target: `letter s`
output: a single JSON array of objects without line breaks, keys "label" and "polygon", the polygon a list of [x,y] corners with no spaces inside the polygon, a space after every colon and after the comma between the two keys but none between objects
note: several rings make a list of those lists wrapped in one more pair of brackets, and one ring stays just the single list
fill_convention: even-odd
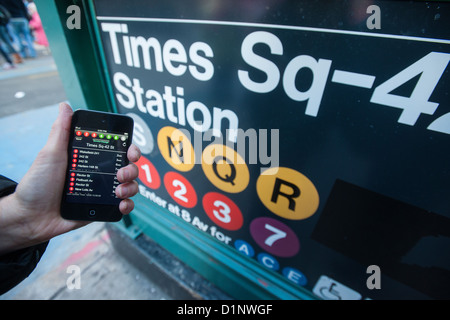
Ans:
[{"label": "letter s", "polygon": [[[131,87],[132,84],[129,78],[124,73],[118,72],[116,73],[115,73],[113,77],[113,81],[114,85],[119,93],[115,94],[118,101],[122,106],[126,108],[131,109],[135,107],[135,99],[133,93],[126,87]],[[126,85],[124,86],[122,85],[122,81]],[[125,95],[127,99],[123,99]]]},{"label": "letter s", "polygon": [[241,48],[241,55],[245,62],[251,66],[265,73],[268,78],[263,82],[256,82],[250,79],[248,71],[238,70],[238,77],[242,85],[249,90],[258,93],[266,93],[272,91],[278,85],[280,78],[280,73],[277,67],[273,62],[254,53],[253,48],[256,44],[261,43],[266,44],[270,49],[270,54],[283,55],[283,47],[281,41],[274,35],[268,32],[262,31],[258,31],[250,34],[243,40]]},{"label": "letter s", "polygon": [[[190,65],[189,69],[193,77],[201,81],[206,81],[210,80],[213,76],[214,72],[214,66],[212,62],[206,58],[211,58],[214,56],[212,48],[208,44],[201,42],[197,42],[192,44],[189,50],[189,54],[190,58],[195,65]],[[203,55],[198,53],[202,51]],[[205,70],[202,73],[201,69]]]},{"label": "letter s", "polygon": [[136,122],[134,123],[133,138],[133,144],[134,142],[137,146],[141,148],[146,146],[147,144],[147,140],[144,134],[144,129],[141,125],[141,124]]}]

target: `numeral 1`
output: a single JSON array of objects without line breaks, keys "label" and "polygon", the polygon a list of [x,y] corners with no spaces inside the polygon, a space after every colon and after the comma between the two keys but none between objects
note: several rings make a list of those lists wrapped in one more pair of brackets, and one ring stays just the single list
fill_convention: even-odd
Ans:
[{"label": "numeral 1", "polygon": [[152,183],[152,181],[149,165],[147,164],[143,164],[145,165],[141,165],[141,168],[144,170],[146,179],[148,183]]}]

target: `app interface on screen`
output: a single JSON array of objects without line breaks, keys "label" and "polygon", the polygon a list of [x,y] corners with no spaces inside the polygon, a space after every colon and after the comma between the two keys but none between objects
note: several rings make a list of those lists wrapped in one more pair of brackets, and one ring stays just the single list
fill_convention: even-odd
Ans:
[{"label": "app interface on screen", "polygon": [[127,155],[126,153],[128,144],[130,143],[128,133],[110,132],[106,130],[82,128],[76,126],[71,149],[69,155],[69,167],[68,178],[66,184],[66,198],[68,202],[77,203],[118,204],[121,200],[115,196],[115,189],[119,182],[116,177],[117,171],[126,164]]}]

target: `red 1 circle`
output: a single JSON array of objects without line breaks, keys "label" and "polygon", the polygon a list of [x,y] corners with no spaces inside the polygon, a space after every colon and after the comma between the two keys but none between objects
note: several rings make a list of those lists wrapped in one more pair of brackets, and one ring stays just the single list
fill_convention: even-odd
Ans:
[{"label": "red 1 circle", "polygon": [[164,184],[169,194],[172,198],[174,200],[183,207],[190,208],[194,207],[197,203],[197,196],[195,190],[189,181],[183,176],[178,173],[174,172],[168,172],[164,177]]},{"label": "red 1 circle", "polygon": [[216,192],[208,192],[203,198],[202,202],[204,210],[210,219],[217,225],[227,230],[233,231],[237,230],[241,228],[243,224],[243,217],[241,212],[238,206],[230,199],[224,195]]},{"label": "red 1 circle", "polygon": [[159,174],[155,167],[148,159],[143,156],[141,156],[139,160],[135,163],[139,170],[139,180],[143,183],[148,187],[152,189],[158,189],[160,186],[161,182]]}]

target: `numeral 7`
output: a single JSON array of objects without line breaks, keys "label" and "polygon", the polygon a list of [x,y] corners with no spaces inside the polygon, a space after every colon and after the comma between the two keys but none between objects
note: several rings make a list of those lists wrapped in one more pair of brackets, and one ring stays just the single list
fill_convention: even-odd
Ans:
[{"label": "numeral 7", "polygon": [[265,224],[265,229],[266,229],[273,232],[275,234],[270,235],[264,242],[266,245],[271,247],[275,241],[285,238],[286,238],[287,234],[287,233],[272,226],[268,224]]}]

